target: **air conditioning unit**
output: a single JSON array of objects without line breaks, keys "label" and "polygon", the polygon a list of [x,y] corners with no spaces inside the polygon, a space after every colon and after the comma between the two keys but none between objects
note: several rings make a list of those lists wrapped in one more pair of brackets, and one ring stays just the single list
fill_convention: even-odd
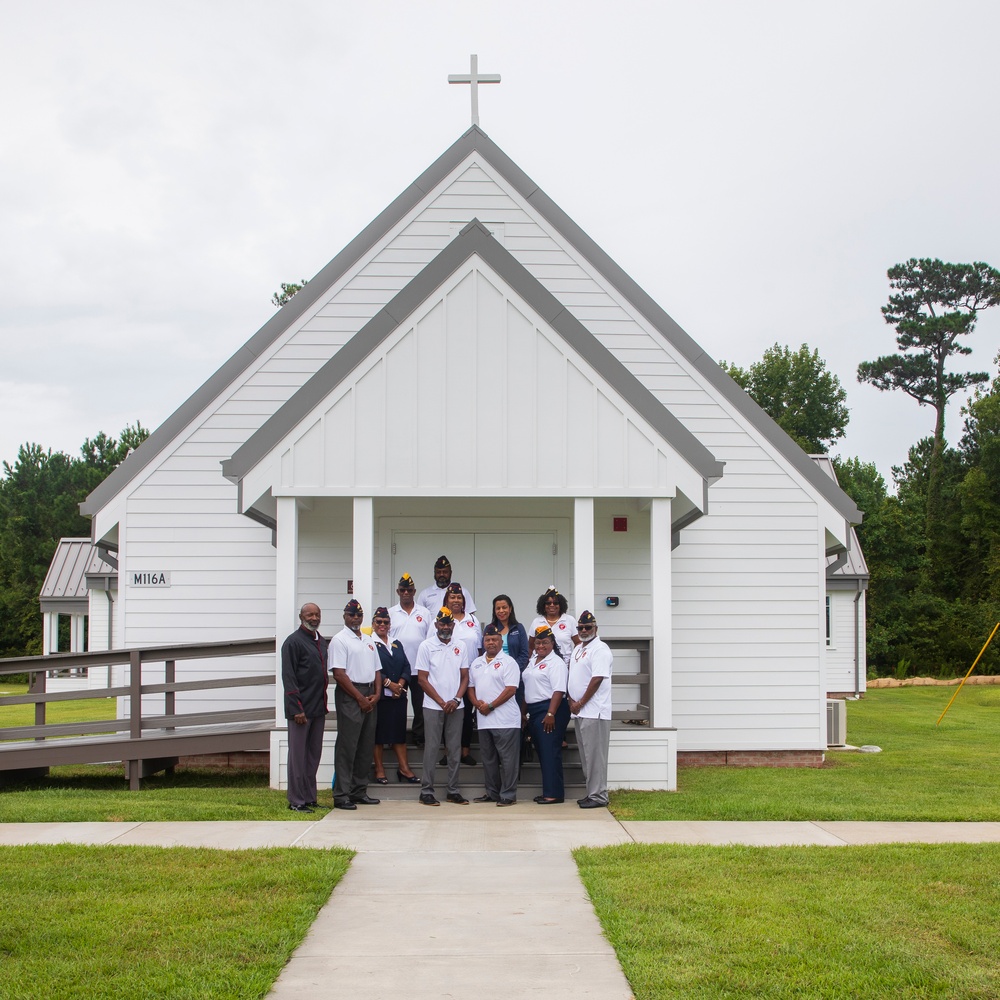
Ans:
[{"label": "air conditioning unit", "polygon": [[846,716],[846,701],[838,699],[828,699],[826,703],[827,707],[827,740],[828,746],[842,746],[846,744],[847,721]]}]

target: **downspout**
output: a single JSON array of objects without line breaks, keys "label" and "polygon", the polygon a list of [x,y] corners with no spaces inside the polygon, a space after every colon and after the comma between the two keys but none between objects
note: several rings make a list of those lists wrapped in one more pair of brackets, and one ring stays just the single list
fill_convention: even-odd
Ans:
[{"label": "downspout", "polygon": [[[114,600],[111,593],[110,580],[109,580],[105,591],[109,605],[108,612],[108,650],[113,648],[114,605]],[[110,663],[108,666],[107,687],[112,689],[113,685],[113,668]]]},{"label": "downspout", "polygon": [[857,592],[854,601],[854,638],[855,690],[854,695],[855,699],[860,698],[860,624],[859,620],[860,598],[863,592],[862,582],[859,578],[857,582]]}]

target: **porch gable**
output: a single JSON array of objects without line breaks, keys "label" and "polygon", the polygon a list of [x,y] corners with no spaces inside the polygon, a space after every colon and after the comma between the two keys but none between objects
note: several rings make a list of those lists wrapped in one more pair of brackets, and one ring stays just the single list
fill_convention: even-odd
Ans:
[{"label": "porch gable", "polygon": [[241,487],[241,510],[270,514],[275,495],[539,495],[680,496],[677,513],[704,514],[708,484],[721,476],[722,464],[475,219],[252,436],[223,466],[223,473]]}]

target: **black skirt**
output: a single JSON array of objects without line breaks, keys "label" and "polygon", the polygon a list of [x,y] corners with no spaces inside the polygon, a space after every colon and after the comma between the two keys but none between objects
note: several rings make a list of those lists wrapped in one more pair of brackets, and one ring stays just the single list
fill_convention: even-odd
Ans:
[{"label": "black skirt", "polygon": [[406,743],[407,699],[405,693],[398,698],[383,697],[378,700],[375,741],[378,745]]}]

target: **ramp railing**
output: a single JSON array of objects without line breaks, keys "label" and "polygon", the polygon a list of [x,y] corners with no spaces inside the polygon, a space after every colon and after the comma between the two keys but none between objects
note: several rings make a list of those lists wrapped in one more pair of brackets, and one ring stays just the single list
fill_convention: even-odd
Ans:
[{"label": "ramp railing", "polygon": [[[34,725],[0,726],[0,771],[46,768],[51,766],[122,760],[125,765],[131,790],[138,790],[142,774],[173,766],[179,756],[204,753],[267,749],[275,715],[273,700],[269,706],[194,712],[177,712],[176,693],[275,685],[274,660],[275,638],[56,654],[0,660],[0,680],[11,675],[29,674],[28,694],[0,696],[0,705],[34,704]],[[192,680],[176,681],[176,663],[199,659],[259,656],[270,653],[270,659],[260,664],[261,672]],[[100,698],[124,699],[122,717],[50,724],[45,719],[48,704]],[[46,680],[50,672],[99,668],[108,672],[107,686],[46,692]],[[112,685],[113,667],[127,667],[127,684]],[[162,694],[162,711],[150,712],[148,696]]]}]

